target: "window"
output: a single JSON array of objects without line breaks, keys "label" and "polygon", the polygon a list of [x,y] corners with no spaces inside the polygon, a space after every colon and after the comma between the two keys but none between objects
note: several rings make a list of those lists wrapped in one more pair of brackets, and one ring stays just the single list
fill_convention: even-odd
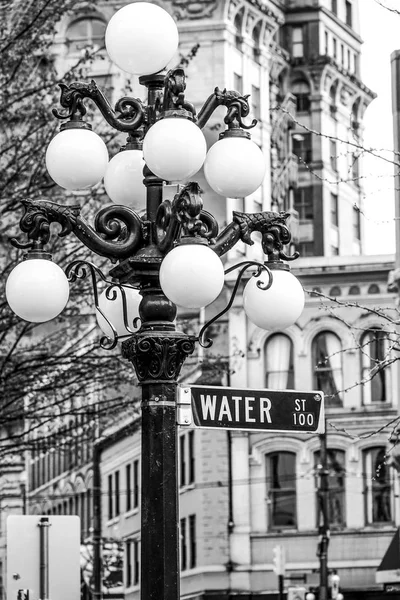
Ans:
[{"label": "window", "polygon": [[314,367],[313,380],[313,389],[322,390],[326,396],[327,407],[341,405],[340,392],[343,388],[342,373],[342,351],[340,339],[334,333],[327,331],[323,331],[316,336],[312,343],[312,359]]},{"label": "window", "polygon": [[261,27],[262,25],[260,21],[254,28],[252,33],[252,37],[254,45],[253,50],[253,56],[255,60],[258,60],[260,52],[260,41]]},{"label": "window", "polygon": [[303,27],[292,27],[292,53],[293,57],[304,57],[303,31]]},{"label": "window", "polygon": [[241,94],[243,93],[243,80],[242,76],[236,73],[235,72],[233,76],[234,82],[234,90]]},{"label": "window", "polygon": [[325,46],[325,55],[328,56],[329,54],[329,36],[327,31],[326,30],[324,34]]},{"label": "window", "polygon": [[[345,455],[344,451],[333,449],[327,449],[326,454],[328,474],[328,483],[329,491],[327,503],[328,503],[328,522],[331,527],[342,528],[345,524]],[[316,487],[318,491],[320,487],[320,478],[319,473],[322,466],[320,463],[320,453],[319,451],[314,454],[314,460],[316,480]],[[321,498],[317,490],[317,528],[320,524],[323,516],[322,509]]]},{"label": "window", "polygon": [[120,513],[120,496],[119,475],[120,475],[119,470],[115,472],[115,516],[118,516]]},{"label": "window", "polygon": [[331,224],[337,227],[339,226],[338,209],[338,195],[336,194],[331,193]]},{"label": "window", "polygon": [[359,161],[358,163],[359,155],[356,153],[352,153],[351,156],[351,173],[353,181],[358,185],[359,185],[359,175],[360,177],[359,170]]},{"label": "window", "polygon": [[140,542],[136,539],[126,541],[125,551],[126,561],[126,570],[125,574],[126,580],[126,587],[138,585],[139,581],[139,571],[140,559],[139,555],[140,549]]},{"label": "window", "polygon": [[332,168],[336,173],[337,171],[337,144],[336,140],[331,139],[330,142],[330,163]]},{"label": "window", "polygon": [[113,517],[113,476],[109,474],[108,479],[108,519],[112,519]]},{"label": "window", "polygon": [[337,15],[337,0],[331,0],[331,12],[336,15]]},{"label": "window", "polygon": [[387,372],[383,365],[386,355],[386,337],[384,332],[379,329],[371,329],[365,333],[361,339],[361,352],[363,391],[363,401],[364,405],[380,403],[386,401],[386,382]]},{"label": "window", "polygon": [[347,26],[352,27],[352,5],[350,1],[346,0],[345,2],[346,20],[346,25],[349,25]]},{"label": "window", "polygon": [[359,295],[361,293],[360,289],[358,285],[352,285],[349,290],[349,295]]},{"label": "window", "polygon": [[235,16],[234,22],[235,34],[235,47],[240,50],[241,48],[241,44],[243,40],[242,33],[243,14],[244,13],[240,12]]},{"label": "window", "polygon": [[300,80],[293,82],[291,89],[291,93],[295,96],[296,100],[296,112],[308,112],[310,109],[310,88],[309,84],[305,81]]},{"label": "window", "polygon": [[305,134],[293,134],[292,139],[292,144],[293,154],[297,156],[300,163],[308,163],[312,161],[312,142],[311,133]]},{"label": "window", "polygon": [[126,511],[127,511],[131,510],[132,506],[132,500],[131,479],[131,466],[129,463],[126,467],[125,478],[126,476]]},{"label": "window", "polygon": [[378,294],[380,293],[380,289],[378,285],[374,283],[368,287],[367,293],[370,294]]},{"label": "window", "polygon": [[294,209],[298,212],[300,221],[313,220],[314,218],[314,212],[312,194],[312,187],[302,187],[294,190]]},{"label": "window", "polygon": [[344,66],[345,62],[345,49],[343,44],[341,44],[341,65]]},{"label": "window", "polygon": [[267,455],[266,468],[267,486],[268,494],[267,498],[268,510],[268,521],[270,529],[292,528],[296,527],[296,455],[291,452],[286,452],[275,452]]},{"label": "window", "polygon": [[329,294],[332,297],[336,297],[341,296],[341,288],[338,286],[334,286],[330,289]]},{"label": "window", "polygon": [[139,459],[135,459],[133,463],[133,509],[138,508],[139,504],[139,487],[140,483],[139,478],[140,477],[139,470]]},{"label": "window", "polygon": [[293,345],[291,340],[288,336],[277,333],[268,338],[265,348],[266,370],[266,388],[279,390],[294,389],[294,376],[293,353]]},{"label": "window", "polygon": [[104,39],[105,37],[106,23],[101,19],[97,17],[88,17],[75,20],[68,27],[66,35],[66,44],[67,42],[69,52],[73,53],[78,52],[88,47],[101,48],[105,45]]},{"label": "window", "polygon": [[190,568],[195,568],[197,559],[196,555],[197,551],[196,544],[196,515],[189,515],[189,540],[190,560],[189,564]]},{"label": "window", "polygon": [[353,210],[352,214],[353,218],[353,234],[355,239],[360,240],[361,238],[361,224],[360,211],[358,207],[353,206]]},{"label": "window", "polygon": [[252,85],[251,88],[251,94],[250,98],[252,111],[253,114],[256,119],[260,119],[261,118],[260,111],[260,88],[256,86]]},{"label": "window", "polygon": [[392,498],[390,474],[390,468],[386,463],[386,451],[384,447],[376,447],[364,451],[363,456],[364,494],[365,500],[365,520],[366,524],[380,524],[391,522],[392,518],[392,509],[391,504]]},{"label": "window", "polygon": [[195,479],[195,458],[194,435],[194,431],[192,430],[180,436],[179,447],[180,471],[180,486],[182,487],[186,485],[194,483]]},{"label": "window", "polygon": [[187,570],[187,539],[186,522],[186,518],[181,518],[180,521],[180,540],[181,546],[180,550],[181,562],[181,571]]},{"label": "window", "polygon": [[336,38],[333,38],[333,57],[336,61],[337,55],[337,42]]}]

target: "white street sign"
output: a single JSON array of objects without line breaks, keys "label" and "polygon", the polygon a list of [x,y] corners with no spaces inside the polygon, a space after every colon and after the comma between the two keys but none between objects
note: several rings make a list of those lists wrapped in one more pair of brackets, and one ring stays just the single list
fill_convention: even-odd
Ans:
[{"label": "white street sign", "polygon": [[[40,530],[39,523],[42,515],[8,516],[7,521],[7,600],[17,600],[18,590],[23,589],[30,589],[30,600],[38,600],[40,596]],[[53,600],[79,600],[80,596],[80,520],[78,516],[47,516],[50,525],[48,529],[48,547],[49,563],[48,567],[49,581],[49,598]]]}]

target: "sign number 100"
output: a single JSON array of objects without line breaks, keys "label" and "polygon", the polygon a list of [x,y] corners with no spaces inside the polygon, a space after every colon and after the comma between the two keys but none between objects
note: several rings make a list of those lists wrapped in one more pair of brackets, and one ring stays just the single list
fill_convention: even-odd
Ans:
[{"label": "sign number 100", "polygon": [[292,413],[293,417],[293,422],[295,426],[313,426],[314,424],[314,414],[312,413],[302,413],[304,412],[299,413],[295,412],[296,413]]}]

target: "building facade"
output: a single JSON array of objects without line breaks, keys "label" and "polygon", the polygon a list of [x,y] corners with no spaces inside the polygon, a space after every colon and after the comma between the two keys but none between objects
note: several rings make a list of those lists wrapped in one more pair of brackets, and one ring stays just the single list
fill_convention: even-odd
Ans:
[{"label": "building facade", "polygon": [[[386,425],[397,417],[397,374],[393,364],[395,294],[387,292],[387,280],[393,265],[393,256],[363,256],[362,116],[375,95],[360,80],[361,43],[357,0],[167,0],[158,2],[177,19],[180,33],[179,53],[184,60],[196,48],[194,59],[187,60],[187,96],[198,109],[216,86],[250,94],[252,115],[260,120],[252,139],[262,147],[268,165],[264,184],[250,197],[238,199],[217,197],[199,172],[205,206],[223,223],[231,220],[232,211],[286,210],[289,214],[293,239],[302,256],[291,265],[306,290],[306,308],[297,323],[285,331],[263,332],[245,318],[240,292],[226,320],[213,332],[215,343],[210,355],[201,349],[182,376],[186,382],[218,383],[241,388],[323,390],[326,396],[327,463],[329,487],[328,516],[330,525],[329,568],[338,572],[345,599],[382,597],[382,586],[375,584],[375,572],[400,521],[398,481],[389,439],[394,430]],[[278,580],[273,564],[274,548],[279,544],[285,548],[287,586],[297,582],[308,588],[319,586],[320,499],[321,441],[318,435],[209,430],[189,426],[180,428],[179,451],[181,562],[181,586],[183,598],[278,598]],[[139,597],[140,575],[140,420],[133,420],[129,426],[114,430],[109,438],[106,429],[94,452],[82,453],[80,463],[61,464],[56,473],[46,450],[30,457],[29,511],[39,514],[81,514],[83,542],[89,546],[97,536],[123,550],[123,585],[116,579],[113,593],[133,600]],[[107,19],[123,2],[112,2],[62,23],[54,46],[57,59],[67,61],[87,43],[101,43]],[[105,60],[94,63],[92,73],[112,94],[125,85],[116,69]],[[227,255],[228,266],[243,258],[262,258],[258,243],[251,247],[238,246]],[[216,111],[204,131],[209,145],[215,142],[223,125],[223,112]],[[212,306],[198,314],[180,314],[196,325],[217,310]],[[100,523],[93,523],[93,499],[101,500]],[[229,279],[219,303],[226,302],[234,282]],[[215,364],[223,356],[217,376],[205,367]],[[141,91],[136,81],[132,81],[133,95]],[[92,485],[96,469],[100,491]]]}]

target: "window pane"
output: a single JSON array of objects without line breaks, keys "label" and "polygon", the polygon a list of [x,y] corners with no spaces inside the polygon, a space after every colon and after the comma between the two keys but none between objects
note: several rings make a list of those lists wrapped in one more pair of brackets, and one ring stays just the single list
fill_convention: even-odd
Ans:
[{"label": "window pane", "polygon": [[[345,524],[345,455],[344,451],[333,449],[327,449],[328,487],[329,487],[328,502],[328,521],[332,527],[343,527]],[[320,502],[318,496],[318,490],[320,487],[320,477],[318,474],[318,465],[320,465],[320,452],[315,452],[314,456],[315,474],[315,482],[317,493],[316,503],[317,507],[317,526],[319,526],[322,518]]]},{"label": "window pane", "polygon": [[363,387],[363,400],[364,404],[377,403],[386,401],[386,371],[383,367],[386,351],[386,344],[385,333],[380,330],[369,330],[363,337],[361,342],[362,374],[362,378],[364,382]]},{"label": "window pane", "polygon": [[368,450],[364,452],[364,485],[365,503],[366,523],[384,523],[391,522],[392,518],[391,502],[392,498],[390,474],[390,469],[386,464],[386,451],[384,447],[376,447]]},{"label": "window pane", "polygon": [[275,334],[268,339],[265,350],[266,362],[266,387],[272,389],[293,389],[294,385],[293,347],[293,345],[289,337],[281,334]]},{"label": "window pane", "polygon": [[267,483],[268,495],[269,523],[271,528],[290,527],[296,527],[296,476],[295,467],[296,457],[294,453],[286,452],[276,452],[267,456]]},{"label": "window pane", "polygon": [[339,392],[343,389],[342,376],[342,361],[341,344],[339,338],[334,334],[330,332],[322,332],[314,338],[312,347],[314,371],[314,389],[321,389],[327,397],[327,405],[337,405],[341,403]]}]

